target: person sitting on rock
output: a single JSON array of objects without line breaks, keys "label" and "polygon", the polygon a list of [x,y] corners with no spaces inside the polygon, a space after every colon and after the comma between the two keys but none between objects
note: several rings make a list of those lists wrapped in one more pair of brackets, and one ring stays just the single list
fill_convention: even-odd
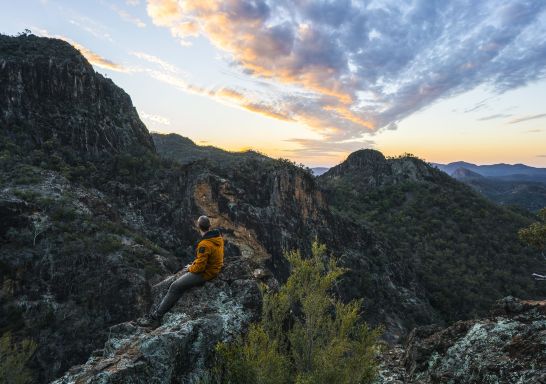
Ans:
[{"label": "person sitting on rock", "polygon": [[185,273],[171,284],[167,293],[156,310],[141,318],[136,321],[138,325],[146,327],[157,328],[161,323],[162,318],[174,305],[185,291],[192,287],[204,284],[205,282],[214,278],[219,274],[223,265],[224,249],[224,242],[219,229],[210,230],[210,219],[206,216],[200,216],[196,223],[202,236],[196,247],[196,257],[192,264],[185,266],[183,270]]}]

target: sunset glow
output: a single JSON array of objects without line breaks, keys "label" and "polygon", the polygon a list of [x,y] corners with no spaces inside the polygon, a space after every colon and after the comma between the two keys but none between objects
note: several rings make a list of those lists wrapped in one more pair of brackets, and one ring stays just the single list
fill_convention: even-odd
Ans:
[{"label": "sunset glow", "polygon": [[312,166],[332,166],[345,158],[350,152],[362,148],[375,148],[390,156],[410,152],[430,162],[519,163],[546,167],[546,2],[538,1],[429,2],[404,2],[376,1],[362,4],[348,1],[320,2],[130,0],[103,0],[80,2],[53,0],[30,0],[3,4],[1,33],[16,34],[27,28],[37,35],[64,39],[79,49],[95,68],[128,92],[149,131],[179,133],[202,145],[212,145],[234,151],[251,148],[274,157],[283,157]]}]

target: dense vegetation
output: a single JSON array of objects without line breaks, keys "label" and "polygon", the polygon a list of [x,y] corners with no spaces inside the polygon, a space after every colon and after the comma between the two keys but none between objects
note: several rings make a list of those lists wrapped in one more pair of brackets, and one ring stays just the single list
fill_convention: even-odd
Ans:
[{"label": "dense vegetation", "polygon": [[530,211],[535,212],[546,205],[546,183],[535,181],[525,181],[527,180],[517,181],[504,180],[488,177],[476,178],[461,179],[462,182],[469,185],[477,191],[496,203],[502,205],[519,207]]},{"label": "dense vegetation", "polygon": [[245,338],[230,344],[220,344],[217,348],[218,361],[212,372],[211,382],[236,384],[240,383],[273,384],[296,383],[371,383],[377,372],[378,337],[380,330],[370,330],[367,325],[359,320],[360,301],[344,303],[332,297],[330,293],[336,281],[345,272],[337,266],[333,258],[327,256],[325,246],[315,243],[312,247],[312,256],[307,259],[302,258],[299,252],[294,251],[286,254],[291,267],[291,273],[286,283],[275,293],[264,293],[262,321],[251,326]]},{"label": "dense vegetation", "polygon": [[519,297],[527,297],[544,294],[544,290],[531,279],[531,273],[540,263],[538,256],[528,247],[523,246],[517,239],[517,230],[531,223],[532,215],[496,206],[474,192],[470,188],[410,155],[401,158],[386,160],[393,168],[403,163],[423,167],[425,175],[418,175],[412,179],[386,183],[371,187],[363,179],[361,175],[370,170],[354,170],[337,177],[327,177],[321,179],[333,207],[338,213],[351,216],[356,221],[367,223],[393,247],[393,251],[406,258],[411,258],[431,303],[447,321],[472,317],[487,310],[493,301],[509,294]]},{"label": "dense vegetation", "polygon": [[181,164],[187,164],[199,160],[204,160],[216,166],[228,167],[233,166],[243,160],[249,159],[272,160],[257,152],[251,150],[240,152],[229,152],[213,146],[202,146],[196,145],[191,139],[175,134],[166,134],[152,133],[151,135],[158,152],[162,157],[174,160]]},{"label": "dense vegetation", "polygon": [[520,239],[538,250],[543,258],[544,265],[545,266],[541,268],[539,273],[532,273],[536,280],[546,280],[546,274],[542,271],[546,270],[546,253],[545,255],[546,247],[546,208],[544,208],[539,211],[538,216],[538,221],[533,223],[528,227],[520,229],[518,233]]}]

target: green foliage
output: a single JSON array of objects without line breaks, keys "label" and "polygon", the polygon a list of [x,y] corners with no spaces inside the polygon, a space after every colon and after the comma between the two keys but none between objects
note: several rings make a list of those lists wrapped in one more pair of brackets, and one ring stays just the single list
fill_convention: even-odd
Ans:
[{"label": "green foliage", "polygon": [[214,369],[216,383],[258,383],[262,384],[293,383],[371,383],[377,372],[375,358],[379,350],[377,342],[380,330],[371,330],[360,319],[361,302],[344,303],[330,295],[336,281],[344,272],[332,258],[327,257],[325,246],[315,243],[312,247],[312,257],[305,259],[296,250],[285,255],[292,266],[290,277],[277,293],[264,293],[262,321],[251,326],[246,337],[231,344],[219,344],[217,348],[218,362]]},{"label": "green foliage", "polygon": [[546,208],[541,209],[538,215],[540,221],[533,223],[528,227],[519,230],[518,235],[521,240],[530,245],[536,248],[543,253],[546,249]]},{"label": "green foliage", "polygon": [[357,172],[334,179],[325,179],[323,183],[334,211],[370,227],[385,240],[396,257],[409,259],[424,287],[424,292],[433,306],[447,322],[481,315],[487,311],[495,300],[508,295],[519,297],[543,296],[545,291],[528,277],[542,262],[538,256],[518,241],[516,234],[519,229],[531,223],[528,216],[495,205],[473,191],[467,186],[430,167],[430,176],[423,180],[403,181],[377,187],[370,187]]},{"label": "green foliage", "polygon": [[10,332],[5,332],[0,340],[0,384],[23,384],[31,382],[32,378],[30,371],[27,369],[26,365],[36,349],[36,344],[33,340],[25,339],[18,343],[15,342]]},{"label": "green foliage", "polygon": [[117,251],[122,248],[122,243],[119,237],[115,235],[109,234],[101,234],[97,236],[97,249],[102,253],[106,254],[111,253]]}]

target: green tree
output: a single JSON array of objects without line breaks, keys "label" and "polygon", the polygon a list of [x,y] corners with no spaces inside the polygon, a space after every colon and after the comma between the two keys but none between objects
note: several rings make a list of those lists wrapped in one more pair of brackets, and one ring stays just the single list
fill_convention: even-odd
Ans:
[{"label": "green tree", "polygon": [[6,332],[0,339],[0,384],[24,384],[30,382],[32,378],[30,371],[27,369],[26,365],[36,349],[36,344],[34,341],[26,339],[18,343],[14,341],[10,332]]},{"label": "green tree", "polygon": [[[531,224],[530,226],[519,230],[518,235],[521,240],[530,245],[536,248],[541,252],[542,256],[546,258],[545,252],[546,250],[546,208],[542,208],[538,213],[539,221]],[[536,279],[541,280],[546,280],[546,276],[534,273],[533,275]]]},{"label": "green tree", "polygon": [[371,330],[360,318],[361,302],[344,303],[332,296],[331,292],[337,280],[344,272],[332,258],[327,257],[325,246],[314,243],[311,258],[303,258],[298,251],[289,252],[286,256],[291,266],[291,273],[286,283],[277,293],[264,293],[262,321],[250,327],[246,337],[230,344],[221,344],[217,347],[218,362],[214,370],[215,381],[221,383],[249,383],[270,384],[293,383],[370,383],[377,373],[376,356],[379,351],[378,343],[379,329]]}]

